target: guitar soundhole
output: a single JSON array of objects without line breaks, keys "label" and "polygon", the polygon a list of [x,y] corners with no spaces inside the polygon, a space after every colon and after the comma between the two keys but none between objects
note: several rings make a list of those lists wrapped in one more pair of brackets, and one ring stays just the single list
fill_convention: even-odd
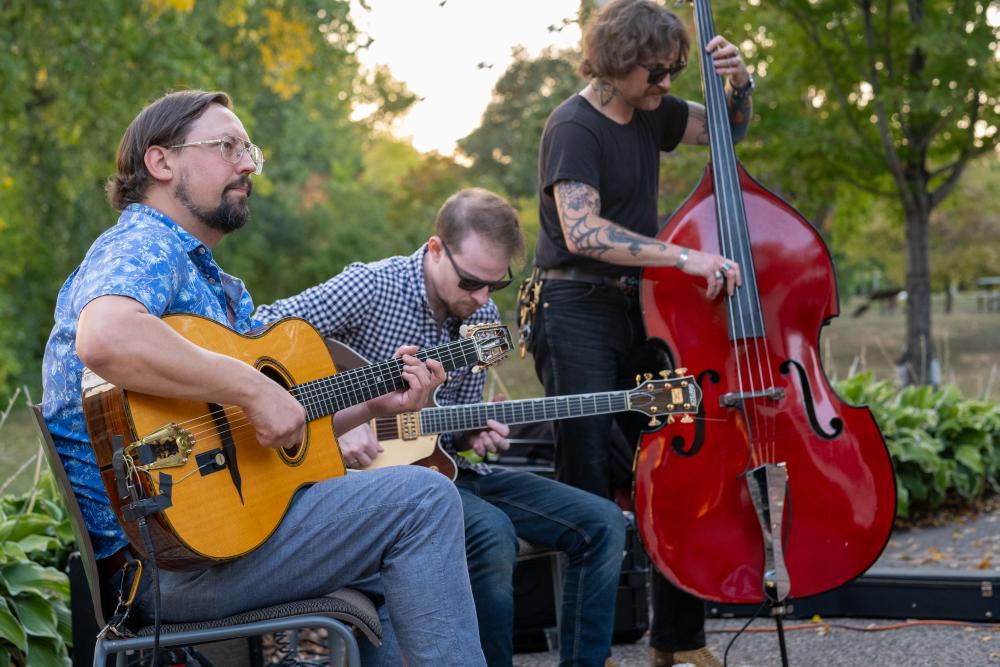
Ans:
[{"label": "guitar soundhole", "polygon": [[[292,384],[290,377],[284,369],[268,363],[264,363],[259,366],[259,371],[283,387],[288,390]],[[286,463],[294,465],[300,462],[304,448],[304,442],[290,447],[285,447],[278,451],[279,455]],[[306,437],[308,437],[308,430],[306,430]]]}]

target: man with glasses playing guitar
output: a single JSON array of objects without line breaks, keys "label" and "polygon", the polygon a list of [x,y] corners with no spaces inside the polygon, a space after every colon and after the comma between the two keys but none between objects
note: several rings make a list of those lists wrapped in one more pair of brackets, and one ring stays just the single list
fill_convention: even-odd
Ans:
[{"label": "man with glasses playing guitar", "polygon": [[[480,639],[489,665],[511,667],[513,646],[513,573],[520,539],[566,553],[568,564],[564,575],[560,635],[560,660],[565,664],[602,666],[610,654],[614,610],[625,536],[623,514],[613,502],[537,475],[492,467],[483,459],[508,448],[508,426],[491,419],[487,428],[443,435],[445,449],[456,455],[459,469],[455,482],[462,500],[466,530],[466,553],[479,622]],[[432,347],[457,337],[460,326],[499,320],[499,313],[489,294],[511,283],[510,261],[523,254],[524,242],[514,208],[494,193],[476,188],[459,191],[447,200],[438,213],[434,235],[411,256],[397,256],[368,264],[354,263],[328,281],[292,297],[258,309],[256,315],[265,321],[293,315],[308,320],[323,334],[343,342],[368,359],[379,358],[405,340]],[[435,397],[440,405],[480,403],[485,379],[465,368],[451,372]],[[339,439],[348,465],[368,467],[383,450],[370,430],[361,427]]]},{"label": "man with glasses playing guitar", "polygon": [[[192,514],[217,519],[225,502],[239,510],[275,485],[271,479],[255,485],[249,464],[309,451],[343,471],[330,428],[345,432],[373,417],[419,408],[445,376],[441,362],[417,359],[415,347],[400,347],[391,386],[382,397],[314,416],[308,400],[291,390],[230,351],[215,351],[184,336],[183,331],[209,331],[220,340],[250,345],[292,327],[303,335],[267,358],[298,349],[311,334],[325,353],[322,339],[303,322],[282,322],[257,333],[252,301],[242,282],[222,271],[211,254],[217,242],[248,222],[253,174],[259,174],[264,162],[224,93],[181,90],[151,103],[130,124],[118,148],[118,172],[108,185],[109,201],[122,215],[93,245],[59,292],[53,330],[44,354],[44,416],[84,515],[105,588],[116,588],[144,541],[125,538],[132,520],[112,503],[115,482],[102,477],[97,443],[103,439],[118,440],[116,457],[127,456],[133,470],[190,445],[188,452],[167,459],[163,468],[126,477],[161,481],[156,498],[173,502],[151,514],[151,522],[191,501],[189,491],[200,483],[217,480],[217,492],[201,498]],[[165,622],[203,621],[285,602],[320,597],[381,575],[401,651],[411,665],[484,665],[474,626],[475,611],[467,575],[458,496],[453,486],[436,473],[410,465],[360,478],[350,475],[294,487],[280,520],[262,543],[217,562],[186,569],[166,569],[173,551],[164,549],[159,581],[162,617]],[[211,417],[178,421],[183,437],[110,432],[90,419],[88,378],[95,374],[128,397],[130,409],[163,400],[167,406],[216,406]],[[145,568],[132,612],[146,624],[152,621],[156,596]],[[222,421],[220,449],[203,451],[214,423]],[[189,555],[220,545],[222,529]],[[139,425],[139,410],[129,410],[129,421]],[[197,459],[194,474],[178,473]]]}]

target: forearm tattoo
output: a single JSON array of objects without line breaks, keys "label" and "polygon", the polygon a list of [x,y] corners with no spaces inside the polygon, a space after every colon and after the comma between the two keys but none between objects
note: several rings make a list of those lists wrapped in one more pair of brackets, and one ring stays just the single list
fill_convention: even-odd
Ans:
[{"label": "forearm tattoo", "polygon": [[731,94],[728,102],[729,118],[733,142],[738,142],[746,136],[752,115],[752,105],[750,96],[736,96]]},{"label": "forearm tattoo", "polygon": [[689,109],[689,119],[688,123],[696,129],[697,133],[695,136],[695,143],[701,145],[707,145],[709,142],[709,134],[706,111],[703,107],[694,106]]},{"label": "forearm tattoo", "polygon": [[577,182],[561,182],[555,186],[555,194],[567,244],[575,248],[575,253],[581,255],[598,259],[603,259],[616,249],[637,257],[645,246],[665,250],[666,245],[654,239],[630,231],[600,218],[600,198],[598,193],[593,187]]}]

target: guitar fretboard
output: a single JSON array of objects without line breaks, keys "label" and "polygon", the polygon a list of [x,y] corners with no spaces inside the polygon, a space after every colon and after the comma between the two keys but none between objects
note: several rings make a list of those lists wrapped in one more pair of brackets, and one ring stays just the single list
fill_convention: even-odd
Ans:
[{"label": "guitar fretboard", "polygon": [[429,408],[420,411],[420,432],[426,434],[486,428],[489,418],[506,424],[517,424],[627,411],[629,391],[609,392],[485,403]]},{"label": "guitar fretboard", "polygon": [[[400,359],[391,359],[383,362],[338,373],[334,375],[300,384],[291,388],[291,392],[307,410],[307,421],[315,420],[396,390],[403,389],[406,385],[401,374],[403,363]],[[466,338],[437,347],[419,351],[414,356],[422,360],[435,359],[441,362],[446,372],[478,362],[478,351],[474,340]]]}]

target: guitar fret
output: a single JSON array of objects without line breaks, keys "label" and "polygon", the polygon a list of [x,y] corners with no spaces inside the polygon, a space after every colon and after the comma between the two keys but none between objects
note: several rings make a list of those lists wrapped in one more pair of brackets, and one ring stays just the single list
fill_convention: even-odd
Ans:
[{"label": "guitar fret", "polygon": [[[407,386],[402,377],[403,362],[399,359],[391,359],[383,362],[341,372],[334,375],[294,385],[290,390],[306,409],[308,421],[327,416],[345,408],[364,402]],[[435,359],[439,361],[447,372],[479,362],[479,349],[474,339],[464,338],[435,348],[418,351],[415,356],[420,360]]]},{"label": "guitar fret", "polygon": [[628,391],[617,391],[603,393],[533,399],[429,408],[422,410],[419,416],[421,432],[425,434],[450,432],[486,428],[489,418],[508,424],[516,424],[610,413],[628,410]]}]

